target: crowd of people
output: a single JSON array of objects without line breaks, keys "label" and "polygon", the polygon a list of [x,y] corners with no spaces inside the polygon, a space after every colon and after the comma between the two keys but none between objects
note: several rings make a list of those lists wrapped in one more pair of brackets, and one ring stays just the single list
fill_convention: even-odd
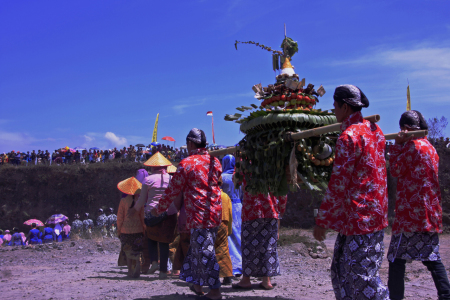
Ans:
[{"label": "crowd of people", "polygon": [[171,161],[175,162],[179,161],[188,156],[185,148],[179,149],[168,145],[160,144],[155,146],[148,145],[147,147],[136,147],[132,145],[118,149],[117,148],[101,150],[97,149],[73,150],[68,147],[54,150],[52,154],[47,150],[43,150],[22,152],[15,150],[6,153],[0,154],[0,165],[8,164],[13,165],[45,165],[76,164],[104,163],[113,161],[118,162],[144,162],[154,153],[159,152]]},{"label": "crowd of people", "polygon": [[[97,220],[107,236],[117,234],[122,245],[118,261],[119,266],[128,266],[128,277],[137,278],[143,273],[151,274],[159,270],[159,278],[164,279],[172,274],[189,283],[191,291],[203,299],[221,299],[221,284],[231,284],[233,276],[241,279],[231,286],[235,289],[252,289],[251,277],[262,278],[258,288],[270,290],[277,286],[271,280],[281,272],[277,249],[279,225],[286,208],[287,196],[275,197],[271,194],[252,194],[246,191],[245,178],[239,188],[235,185],[235,158],[228,154],[220,161],[206,150],[206,137],[202,130],[193,128],[186,137],[188,156],[180,161],[177,170],[169,171],[171,162],[159,152],[154,153],[143,165],[151,168],[150,174],[144,169],[137,170],[136,176],[125,179],[116,185],[122,194],[115,223],[109,223],[109,218],[100,211]],[[324,241],[328,229],[338,232],[331,267],[331,281],[336,299],[403,299],[406,262],[421,261],[431,273],[439,299],[450,299],[450,286],[447,274],[439,253],[439,235],[442,231],[442,211],[438,172],[439,157],[436,150],[426,137],[412,137],[407,132],[428,129],[421,112],[411,110],[402,114],[399,121],[400,131],[389,149],[390,171],[394,177],[398,177],[395,216],[387,258],[389,262],[389,274],[387,286],[383,284],[379,274],[384,255],[384,230],[388,225],[387,212],[388,208],[386,154],[386,141],[379,126],[364,119],[361,110],[369,105],[369,100],[357,86],[344,85],[336,88],[334,95],[335,114],[342,131],[336,143],[333,172],[317,216],[313,236],[319,241]],[[84,222],[72,223],[72,229],[79,228],[88,237],[93,224],[86,213]],[[23,235],[15,232],[8,240],[23,240]],[[38,234],[34,227],[29,234],[29,241]],[[204,293],[203,286],[209,286],[209,293]],[[173,266],[169,272],[169,261]]]},{"label": "crowd of people", "polygon": [[69,224],[69,220],[66,216],[63,221],[54,223],[48,222],[42,226],[38,226],[38,223],[30,223],[31,228],[27,235],[23,232],[19,232],[19,230],[16,226],[12,230],[12,235],[10,230],[0,230],[0,245],[5,246],[23,246],[35,244],[42,244],[70,240],[71,233],[77,234],[80,238],[92,238],[92,234],[97,232],[100,235],[104,237],[116,237],[117,217],[114,213],[114,209],[112,208],[107,209],[107,215],[102,208],[99,208],[94,222],[90,217],[90,213],[85,213],[83,221],[80,220],[80,214],[74,214],[74,220],[70,226]]}]

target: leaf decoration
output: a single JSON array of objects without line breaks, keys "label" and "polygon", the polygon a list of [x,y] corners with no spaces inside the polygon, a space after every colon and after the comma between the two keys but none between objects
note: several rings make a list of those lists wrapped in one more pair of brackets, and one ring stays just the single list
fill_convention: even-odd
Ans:
[{"label": "leaf decoration", "polygon": [[273,50],[272,48],[264,45],[265,44],[260,44],[256,42],[252,41],[243,42],[235,40],[235,47],[237,51],[237,46],[239,43],[244,44],[253,44],[262,49],[274,53],[272,54],[277,54],[281,55],[284,53],[281,51]]},{"label": "leaf decoration", "polygon": [[294,54],[298,52],[298,43],[291,38],[287,37],[282,41],[281,47],[285,56],[288,56],[292,58],[294,55]]}]

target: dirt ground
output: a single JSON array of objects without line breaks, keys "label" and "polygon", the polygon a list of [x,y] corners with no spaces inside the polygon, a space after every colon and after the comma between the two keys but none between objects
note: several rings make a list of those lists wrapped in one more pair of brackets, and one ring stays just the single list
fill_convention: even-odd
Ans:
[{"label": "dirt ground", "polygon": [[[130,279],[126,277],[126,268],[116,266],[120,246],[119,239],[108,238],[95,240],[79,240],[47,245],[41,247],[33,246],[26,249],[19,247],[0,247],[0,299],[164,299],[168,300],[185,299],[195,299],[194,295],[189,289],[187,283],[174,278],[159,281],[158,274],[143,275],[138,279]],[[290,235],[304,241],[278,247],[283,274],[272,279],[278,284],[274,290],[266,291],[258,288],[258,281],[254,280],[254,290],[233,290],[230,286],[222,286],[223,299],[253,300],[286,299],[334,299],[330,278],[331,255],[336,234],[328,233],[321,255],[320,247],[313,245],[311,230],[283,230],[283,237]],[[406,299],[437,299],[436,290],[430,274],[419,261],[407,265],[406,282]],[[441,254],[448,273],[450,268],[450,235],[441,235]],[[387,283],[388,262],[385,258],[380,272],[383,283]],[[385,254],[391,237],[386,233],[385,240]],[[325,258],[311,258],[318,256],[324,257],[329,255]]]}]

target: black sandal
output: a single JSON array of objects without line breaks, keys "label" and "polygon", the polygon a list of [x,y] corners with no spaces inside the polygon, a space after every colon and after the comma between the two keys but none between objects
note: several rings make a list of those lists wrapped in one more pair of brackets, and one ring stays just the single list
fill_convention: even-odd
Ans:
[{"label": "black sandal", "polygon": [[196,295],[201,296],[205,295],[205,293],[203,291],[201,292],[196,291],[194,285],[189,286],[190,290],[193,291]]}]

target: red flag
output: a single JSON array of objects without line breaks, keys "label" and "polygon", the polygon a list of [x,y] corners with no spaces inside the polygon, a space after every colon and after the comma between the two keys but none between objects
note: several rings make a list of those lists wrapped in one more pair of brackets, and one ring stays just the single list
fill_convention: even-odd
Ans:
[{"label": "red flag", "polygon": [[208,111],[207,114],[207,116],[213,116],[213,112],[212,111]]}]

